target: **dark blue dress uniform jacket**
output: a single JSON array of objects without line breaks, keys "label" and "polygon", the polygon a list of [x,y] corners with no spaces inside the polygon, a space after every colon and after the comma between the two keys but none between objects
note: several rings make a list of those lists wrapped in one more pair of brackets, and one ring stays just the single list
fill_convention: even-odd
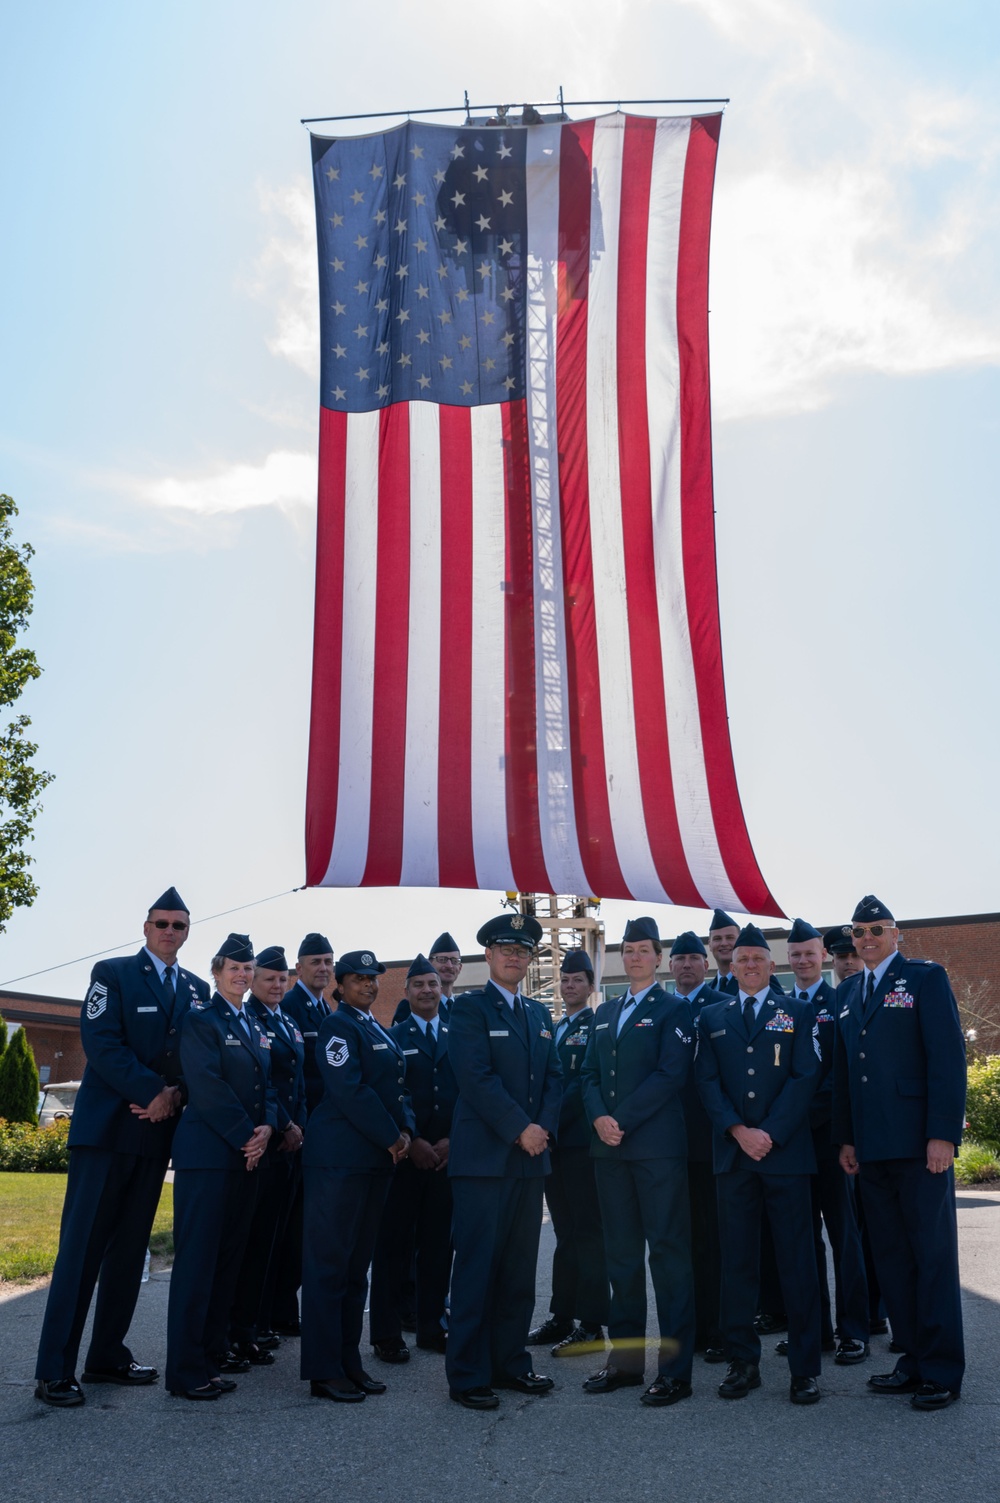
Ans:
[{"label": "dark blue dress uniform jacket", "polygon": [[283,1022],[277,1020],[269,1008],[252,995],[245,1004],[257,1021],[270,1046],[270,1074],[277,1101],[277,1130],[280,1135],[292,1122],[301,1128],[305,1126],[307,1114],[303,1064],[305,1052],[303,1036],[294,1020],[286,1014]]},{"label": "dark blue dress uniform jacket", "polygon": [[[812,1005],[770,991],[749,1030],[744,1020],[738,997],[703,1007],[698,1024],[697,1080],[704,1104],[714,1127],[714,1166],[717,1174],[740,1168],[768,1174],[812,1174],[817,1170],[808,1109],[820,1074]],[[737,1123],[767,1131],[774,1145],[761,1161],[752,1160],[725,1131]]]},{"label": "dark blue dress uniform jacket", "polygon": [[[682,1099],[688,1138],[688,1162],[712,1164],[714,1131],[697,1084],[695,1060],[693,1056],[682,1095]],[[686,998],[676,997],[677,1001],[687,1007],[690,1019],[689,1030],[697,1041],[697,1025],[701,1012],[705,1006],[725,1000],[725,995],[705,984],[695,994]]]},{"label": "dark blue dress uniform jacket", "polygon": [[836,1028],[836,991],[823,979],[811,999],[816,1021],[816,1035],[820,1050],[819,1082],[810,1106],[810,1124],[814,1132],[817,1152],[822,1148],[824,1155],[836,1154],[830,1131],[833,1090],[833,1068]]},{"label": "dark blue dress uniform jacket", "polygon": [[862,1000],[866,971],[846,979],[837,990],[837,1022],[832,1136],[838,1144],[853,1144],[860,1162],[925,1157],[927,1141],[933,1138],[959,1144],[964,1126],[966,1071],[964,1040],[956,1003],[945,970],[937,963],[896,955],[876,989],[871,1009],[866,1014]]},{"label": "dark blue dress uniform jacket", "polygon": [[682,1094],[694,1051],[690,1007],[656,983],[636,1007],[618,1037],[618,1023],[624,998],[604,1002],[596,1012],[583,1067],[583,1102],[591,1123],[600,1115],[612,1115],[626,1136],[618,1147],[607,1146],[594,1134],[590,1150],[595,1157],[633,1160],[687,1156],[687,1136]]},{"label": "dark blue dress uniform jacket", "polygon": [[526,1037],[501,991],[489,981],[485,988],[456,996],[449,1012],[449,1054],[460,1094],[454,1113],[448,1168],[450,1176],[495,1177],[545,1177],[551,1170],[549,1152],[531,1157],[517,1146],[517,1137],[532,1122],[557,1137],[562,1089],[562,1076],[552,1034],[552,1021],[546,1009],[536,1001],[523,997]]},{"label": "dark blue dress uniform jacket", "polygon": [[314,1054],[325,1092],[319,1104],[311,1113],[303,1150],[303,1168],[322,1167],[344,1174],[359,1174],[376,1170],[392,1171],[388,1150],[404,1131],[412,1135],[415,1127],[410,1095],[405,1086],[405,1062],[399,1049],[344,1003],[320,1027]]},{"label": "dark blue dress uniform jacket", "polygon": [[143,948],[136,956],[100,961],[94,968],[81,1016],[81,1038],[87,1061],[70,1126],[69,1146],[95,1147],[147,1157],[168,1159],[178,1117],[159,1123],[142,1122],[129,1110],[131,1102],[145,1108],[166,1084],[183,1086],[179,1042],[182,1019],[192,1003],[208,1000],[208,983],[177,966],[174,1005],[168,1014],[163,987],[148,953]]},{"label": "dark blue dress uniform jacket", "polygon": [[303,1037],[305,1051],[304,1062],[304,1073],[307,1107],[310,1113],[323,1095],[323,1082],[318,1066],[315,1047],[320,1028],[332,1015],[325,1000],[318,1004],[307,989],[301,983],[297,982],[286,994],[281,1004],[282,1011],[296,1022]]},{"label": "dark blue dress uniform jacket", "polygon": [[433,1144],[450,1135],[458,1089],[448,1052],[449,1026],[441,1015],[438,1020],[438,1037],[434,1042],[411,1016],[392,1027],[391,1032],[405,1060],[405,1085],[410,1094],[415,1121],[415,1135]]},{"label": "dark blue dress uniform jacket", "polygon": [[568,1029],[556,1047],[563,1076],[563,1095],[559,1120],[558,1143],[560,1149],[590,1148],[593,1131],[585,1109],[583,1095],[583,1066],[595,1019],[595,1012],[589,1005],[584,1007],[569,1020]]},{"label": "dark blue dress uniform jacket", "polygon": [[277,1099],[270,1081],[270,1044],[256,1019],[248,1014],[252,1041],[248,1041],[229,1004],[217,992],[208,1004],[189,1010],[181,1030],[181,1057],[189,1098],[174,1139],[173,1160],[175,1169],[246,1169],[242,1148],[259,1125],[277,1126]]}]

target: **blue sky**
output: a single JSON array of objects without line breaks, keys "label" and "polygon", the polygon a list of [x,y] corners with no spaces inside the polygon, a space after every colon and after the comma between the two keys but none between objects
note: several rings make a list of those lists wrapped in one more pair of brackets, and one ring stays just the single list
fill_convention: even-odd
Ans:
[{"label": "blue sky", "polygon": [[[36,613],[30,637],[46,672],[25,698],[44,765],[55,772],[34,846],[41,897],[0,940],[0,982],[134,938],[149,900],[175,882],[199,919],[300,884],[312,607],[317,355],[308,140],[299,116],[434,104],[550,98],[728,95],[716,193],[711,289],[717,516],[726,675],[736,764],[750,832],[764,873],[787,910],[832,923],[874,889],[903,917],[996,910],[997,441],[1000,406],[998,8],[975,0],[633,0],[568,7],[511,0],[500,15],[444,0],[431,9],[389,1],[377,11],[294,0],[280,10],[251,0],[145,5],[57,3],[7,12],[0,34],[2,336],[0,486],[20,504],[19,535],[35,544]],[[339,951],[362,945],[401,958],[448,926],[468,949],[496,894],[328,891],[297,894],[196,928],[184,956],[201,970],[229,926],[293,947],[306,928],[323,927]],[[77,995],[90,967],[81,964],[24,983],[29,990]],[[661,930],[701,926],[703,915],[663,909]],[[604,904],[609,939],[619,938],[626,905]]]}]

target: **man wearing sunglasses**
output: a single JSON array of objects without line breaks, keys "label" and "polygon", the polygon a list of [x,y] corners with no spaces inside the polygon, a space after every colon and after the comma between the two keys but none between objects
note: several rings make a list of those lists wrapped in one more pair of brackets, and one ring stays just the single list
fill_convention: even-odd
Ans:
[{"label": "man wearing sunglasses", "polygon": [[177,954],[189,933],[189,911],[173,886],[148,909],[143,947],[134,957],[100,960],[94,967],[81,1016],[81,1033],[87,1064],[76,1101],[69,1134],[70,1162],[58,1253],[46,1307],[37,1360],[35,1397],[53,1407],[76,1407],[85,1401],[75,1374],[77,1356],[95,1284],[98,1294],[83,1382],[142,1387],[157,1381],[157,1369],[136,1364],[125,1342],[138,1296],[146,1251],[184,1095],[178,1043],[181,1021],[190,1007],[210,999],[207,982],[177,966]]},{"label": "man wearing sunglasses", "polygon": [[966,1072],[964,1041],[956,1003],[945,970],[934,962],[906,958],[897,951],[898,931],[891,911],[873,895],[865,896],[854,911],[851,933],[863,970],[838,987],[832,1132],[846,1173],[859,1176],[865,1218],[894,1340],[903,1349],[893,1372],[869,1377],[869,1386],[879,1394],[908,1394],[915,1409],[934,1412],[958,1399],[965,1370],[953,1166],[964,1123]]}]

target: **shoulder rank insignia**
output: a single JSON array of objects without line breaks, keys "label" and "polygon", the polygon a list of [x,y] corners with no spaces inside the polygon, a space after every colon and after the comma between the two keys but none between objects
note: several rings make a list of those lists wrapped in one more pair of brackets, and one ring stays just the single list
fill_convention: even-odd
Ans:
[{"label": "shoulder rank insignia", "polygon": [[329,1040],[325,1050],[326,1059],[331,1066],[340,1067],[346,1062],[349,1056],[349,1050],[346,1040],[333,1036]]},{"label": "shoulder rank insignia", "polygon": [[107,1005],[107,988],[103,983],[95,982],[88,993],[86,1003],[86,1015],[88,1019],[95,1020],[105,1012]]}]

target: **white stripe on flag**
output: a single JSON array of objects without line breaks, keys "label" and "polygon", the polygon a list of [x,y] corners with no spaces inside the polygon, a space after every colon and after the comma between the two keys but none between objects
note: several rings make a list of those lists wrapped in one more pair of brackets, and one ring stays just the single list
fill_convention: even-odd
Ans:
[{"label": "white stripe on flag", "polygon": [[441,628],[441,486],[439,406],[424,402],[411,402],[409,409],[410,470],[410,549],[404,803],[400,886],[436,886],[438,882],[438,758]]},{"label": "white stripe on flag", "polygon": [[352,886],[360,883],[366,867],[369,846],[376,603],[377,587],[379,411],[349,416],[346,449],[346,490],[343,571],[343,625],[339,767],[336,825],[327,880],[335,885]]},{"label": "white stripe on flag", "polygon": [[677,340],[677,276],[683,182],[690,130],[689,120],[662,119],[657,121],[650,194],[647,271],[646,344],[647,393],[650,434],[668,436],[671,443],[652,444],[651,469],[655,570],[666,708],[673,788],[682,845],[694,883],[700,892],[713,894],[713,905],[740,911],[740,900],[732,890],[721,855],[709,797],[686,600],[683,563],[679,389],[680,373]]},{"label": "white stripe on flag", "polygon": [[587,353],[587,432],[591,537],[594,574],[594,599],[609,807],[619,865],[629,892],[644,894],[647,900],[668,902],[653,861],[646,828],[639,770],[629,636],[620,483],[617,370],[619,235],[625,117],[613,116],[597,120],[593,141]]},{"label": "white stripe on flag", "polygon": [[559,195],[561,126],[546,126],[529,131],[526,145],[528,256],[526,275],[526,398],[531,481],[535,670],[536,744],[540,835],[547,874],[555,892],[587,893],[589,887],[580,856],[575,813],[568,703],[568,681],[557,437],[556,384],[558,280]]},{"label": "white stripe on flag", "polygon": [[502,421],[498,404],[471,408],[473,573],[472,588],[472,645],[471,810],[474,855],[478,887],[515,889],[508,843],[505,764],[505,597],[503,589],[506,568],[504,453]]}]

